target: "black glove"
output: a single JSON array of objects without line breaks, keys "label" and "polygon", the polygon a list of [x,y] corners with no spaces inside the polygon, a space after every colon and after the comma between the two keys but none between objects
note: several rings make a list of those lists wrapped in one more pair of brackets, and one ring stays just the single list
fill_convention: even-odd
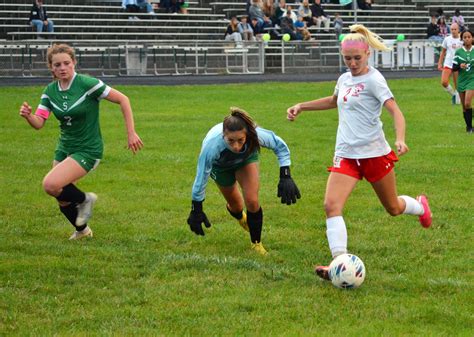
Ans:
[{"label": "black glove", "polygon": [[292,203],[296,203],[296,199],[300,199],[301,197],[299,190],[295,183],[291,177],[290,173],[290,169],[288,166],[280,167],[280,180],[278,186],[278,192],[277,196],[281,198],[281,203],[285,203],[290,206]]},{"label": "black glove", "polygon": [[193,231],[196,235],[200,235],[204,236],[205,234],[202,227],[202,223],[204,222],[204,224],[207,228],[211,227],[211,224],[208,219],[206,215],[202,210],[202,201],[194,201],[193,199],[192,204],[192,209],[187,220],[188,225],[189,224],[191,231]]}]

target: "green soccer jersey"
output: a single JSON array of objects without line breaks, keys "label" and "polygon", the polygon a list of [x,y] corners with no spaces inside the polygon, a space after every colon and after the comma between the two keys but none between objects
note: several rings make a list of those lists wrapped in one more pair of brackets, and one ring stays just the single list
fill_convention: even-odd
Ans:
[{"label": "green soccer jersey", "polygon": [[474,49],[466,50],[465,47],[463,47],[455,51],[455,56],[453,62],[454,65],[459,65],[464,64],[468,65],[466,69],[460,69],[459,74],[457,88],[458,92],[464,92],[467,90],[474,90]]},{"label": "green soccer jersey", "polygon": [[70,84],[69,88],[61,89],[58,81],[54,81],[47,86],[41,97],[41,102],[36,113],[43,118],[47,119],[52,112],[60,123],[60,136],[57,149],[68,154],[79,152],[86,152],[94,156],[98,159],[102,158],[103,146],[99,122],[99,102],[101,98],[106,97],[111,88],[98,79],[78,74],[75,74]]}]

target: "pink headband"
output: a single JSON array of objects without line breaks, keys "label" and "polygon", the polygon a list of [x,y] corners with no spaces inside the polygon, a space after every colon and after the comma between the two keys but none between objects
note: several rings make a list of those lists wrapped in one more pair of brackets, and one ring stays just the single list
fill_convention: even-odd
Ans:
[{"label": "pink headband", "polygon": [[343,41],[341,45],[342,47],[342,49],[361,49],[368,50],[368,45],[367,43],[362,41],[349,40],[347,41]]}]

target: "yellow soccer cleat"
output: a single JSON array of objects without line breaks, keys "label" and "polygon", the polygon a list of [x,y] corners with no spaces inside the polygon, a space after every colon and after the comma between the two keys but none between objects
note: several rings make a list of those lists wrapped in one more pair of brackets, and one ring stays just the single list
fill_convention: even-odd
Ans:
[{"label": "yellow soccer cleat", "polygon": [[249,229],[247,221],[247,216],[245,211],[243,211],[242,214],[242,218],[238,220],[238,221],[240,225],[245,231],[249,232]]},{"label": "yellow soccer cleat", "polygon": [[261,242],[251,243],[251,249],[255,251],[261,255],[267,255],[268,253],[266,249],[264,247]]}]

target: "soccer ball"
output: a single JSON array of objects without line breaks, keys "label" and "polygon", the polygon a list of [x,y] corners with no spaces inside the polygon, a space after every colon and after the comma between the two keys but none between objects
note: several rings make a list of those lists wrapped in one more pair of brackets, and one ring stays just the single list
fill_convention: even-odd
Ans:
[{"label": "soccer ball", "polygon": [[364,264],[362,260],[358,257],[354,255],[350,254],[343,254],[336,257],[331,263],[329,267],[329,276],[333,285],[337,287],[346,289],[359,287],[363,282],[365,278],[366,272]]}]

